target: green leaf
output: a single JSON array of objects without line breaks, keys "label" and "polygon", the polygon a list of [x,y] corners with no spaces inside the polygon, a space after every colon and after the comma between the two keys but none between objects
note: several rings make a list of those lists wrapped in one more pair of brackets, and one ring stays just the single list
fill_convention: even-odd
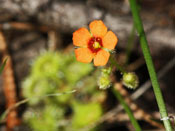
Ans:
[{"label": "green leaf", "polygon": [[0,74],[1,74],[6,64],[8,58],[6,58],[0,68]]}]

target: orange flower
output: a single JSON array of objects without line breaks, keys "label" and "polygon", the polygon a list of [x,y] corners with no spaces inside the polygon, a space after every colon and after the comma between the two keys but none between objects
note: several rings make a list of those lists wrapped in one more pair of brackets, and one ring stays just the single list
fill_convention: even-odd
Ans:
[{"label": "orange flower", "polygon": [[76,60],[85,63],[90,63],[94,57],[94,65],[97,66],[105,66],[108,61],[110,54],[107,50],[111,50],[114,49],[118,41],[118,40],[115,34],[111,31],[107,31],[107,28],[101,20],[95,20],[91,22],[89,26],[90,29],[90,33],[86,28],[81,28],[74,32],[73,35],[73,44],[80,48],[75,49]]}]

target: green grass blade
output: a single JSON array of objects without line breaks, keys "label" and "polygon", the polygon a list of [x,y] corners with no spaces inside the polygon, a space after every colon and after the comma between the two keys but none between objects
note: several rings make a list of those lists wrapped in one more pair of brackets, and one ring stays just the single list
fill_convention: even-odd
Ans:
[{"label": "green grass blade", "polygon": [[6,58],[0,68],[0,74],[1,74],[6,64],[8,58]]}]

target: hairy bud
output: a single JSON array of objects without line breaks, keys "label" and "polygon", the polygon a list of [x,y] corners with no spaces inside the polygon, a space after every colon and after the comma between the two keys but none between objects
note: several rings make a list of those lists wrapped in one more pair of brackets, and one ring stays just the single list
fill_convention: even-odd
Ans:
[{"label": "hairy bud", "polygon": [[111,85],[110,75],[111,73],[111,68],[106,68],[108,69],[102,69],[101,74],[99,78],[98,83],[100,89],[104,89],[104,90],[110,87]]},{"label": "hairy bud", "polygon": [[127,72],[129,73],[124,73],[123,78],[123,84],[127,87],[133,89],[137,88],[137,87],[139,83],[139,81],[137,75],[133,72]]}]

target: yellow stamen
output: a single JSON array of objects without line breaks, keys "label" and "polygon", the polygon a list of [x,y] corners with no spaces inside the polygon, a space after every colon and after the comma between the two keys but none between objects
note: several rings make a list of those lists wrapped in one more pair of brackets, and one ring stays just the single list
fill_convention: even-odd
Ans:
[{"label": "yellow stamen", "polygon": [[93,46],[95,49],[100,48],[102,47],[100,45],[99,42],[94,42]]}]

